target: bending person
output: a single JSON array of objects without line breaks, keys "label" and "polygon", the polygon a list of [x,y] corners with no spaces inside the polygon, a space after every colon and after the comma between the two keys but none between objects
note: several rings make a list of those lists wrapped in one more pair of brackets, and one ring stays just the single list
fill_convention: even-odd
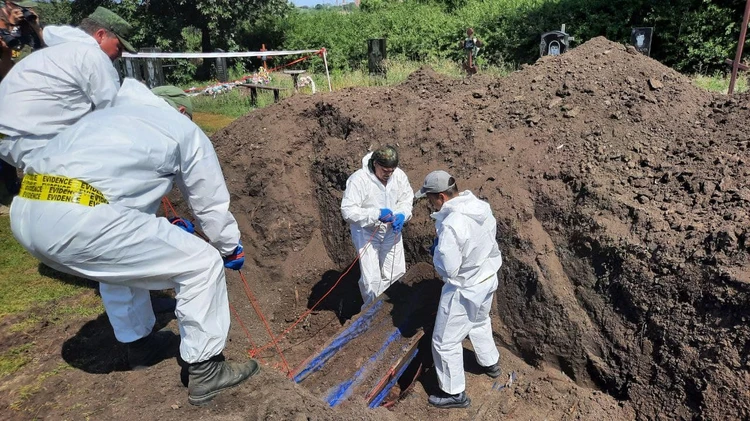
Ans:
[{"label": "bending person", "polygon": [[[197,405],[208,402],[223,389],[237,385],[258,371],[259,365],[253,360],[241,363],[225,362],[221,356],[228,334],[230,319],[224,266],[238,270],[244,261],[238,226],[229,209],[229,196],[218,160],[209,140],[200,129],[137,81],[129,79],[122,86],[112,106],[89,114],[48,142],[45,147],[28,155],[20,194],[11,203],[11,229],[16,238],[30,253],[49,266],[61,271],[107,284],[145,291],[172,288],[176,291],[176,312],[181,337],[180,352],[182,359],[189,364],[188,401]],[[207,243],[166,220],[155,216],[161,198],[172,189],[173,183],[177,184],[194,213],[197,222],[211,242]],[[152,341],[147,348],[156,352],[165,341]],[[177,104],[173,95],[169,100]]]},{"label": "bending person", "polygon": [[344,220],[349,223],[354,246],[360,256],[359,260],[361,272],[359,287],[364,302],[363,309],[371,303],[391,285],[406,273],[405,259],[401,232],[405,222],[411,219],[412,211],[413,193],[406,174],[398,166],[399,160],[397,150],[391,146],[386,146],[366,155],[362,160],[362,167],[348,178],[340,209]]}]

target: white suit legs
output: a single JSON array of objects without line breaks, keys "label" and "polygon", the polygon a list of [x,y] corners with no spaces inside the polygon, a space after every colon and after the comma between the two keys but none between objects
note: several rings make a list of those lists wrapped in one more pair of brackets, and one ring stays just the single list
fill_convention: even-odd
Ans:
[{"label": "white suit legs", "polygon": [[433,345],[432,349],[436,372],[440,388],[445,392],[451,394],[457,394],[465,391],[465,378],[463,364],[463,351],[462,342],[468,335],[474,347],[478,363],[483,366],[488,366],[498,362],[499,354],[493,340],[492,335],[489,313],[497,284],[497,276],[490,279],[469,289],[461,290],[449,284],[443,286],[432,339]]},{"label": "white suit legs", "polygon": [[11,207],[11,227],[15,237],[24,247],[45,264],[62,271],[104,283],[144,290],[175,288],[177,304],[176,311],[181,333],[181,356],[188,363],[201,362],[223,351],[229,328],[230,318],[223,262],[218,251],[200,239],[171,224],[165,219],[116,205],[101,205],[91,208],[75,204],[35,201],[15,197]]},{"label": "white suit legs", "polygon": [[364,301],[363,308],[369,305],[391,285],[398,280],[406,273],[406,269],[403,243],[401,235],[395,236],[392,230],[389,226],[384,234],[379,230],[373,237],[372,233],[358,227],[352,227],[351,231],[354,244],[360,256],[360,262],[361,276],[359,280],[359,287]]},{"label": "white suit legs", "polygon": [[129,287],[124,285],[100,283],[100,293],[104,307],[114,331],[115,336],[119,342],[129,343],[147,336],[152,330],[156,321],[151,302],[149,290]]},{"label": "white suit legs", "polygon": [[482,366],[487,367],[499,362],[499,353],[494,341],[492,334],[491,320],[489,316],[497,284],[497,276],[495,275],[493,279],[487,281],[495,285],[490,292],[486,294],[478,309],[477,317],[469,332],[469,337],[473,347],[477,361]]}]

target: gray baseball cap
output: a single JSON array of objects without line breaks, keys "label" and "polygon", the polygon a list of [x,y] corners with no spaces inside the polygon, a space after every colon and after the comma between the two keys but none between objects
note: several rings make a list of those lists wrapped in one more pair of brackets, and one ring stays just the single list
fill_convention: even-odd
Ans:
[{"label": "gray baseball cap", "polygon": [[452,185],[450,182],[452,176],[444,170],[437,170],[428,174],[421,189],[415,192],[415,198],[421,198],[430,193],[439,193],[444,192],[452,188],[455,184],[455,181]]}]

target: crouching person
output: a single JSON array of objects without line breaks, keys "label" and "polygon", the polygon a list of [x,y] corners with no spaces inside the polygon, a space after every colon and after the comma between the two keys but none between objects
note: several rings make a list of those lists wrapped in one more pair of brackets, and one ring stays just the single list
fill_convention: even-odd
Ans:
[{"label": "crouching person", "polygon": [[468,336],[472,343],[478,363],[483,367],[486,374],[494,378],[500,376],[499,354],[493,339],[489,314],[495,291],[498,285],[497,273],[503,261],[496,239],[496,223],[489,204],[477,198],[469,190],[459,193],[455,180],[446,171],[434,171],[427,175],[422,188],[414,194],[416,198],[427,197],[431,206],[437,210],[430,216],[435,220],[437,237],[432,249],[434,267],[444,281],[432,339],[435,367],[440,388],[443,393],[429,396],[428,403],[439,408],[464,408],[471,404],[465,392],[465,380],[462,341]]},{"label": "crouching person", "polygon": [[[224,389],[235,386],[258,372],[259,366],[256,361],[228,362],[221,358],[230,326],[230,318],[224,267],[239,270],[244,261],[238,226],[229,209],[229,195],[217,157],[209,140],[198,127],[175,109],[189,106],[189,99],[174,94],[174,90],[166,92],[163,99],[135,80],[126,79],[111,107],[92,112],[50,140],[43,148],[28,155],[20,193],[11,204],[11,229],[16,239],[41,262],[57,270],[110,285],[128,287],[141,291],[175,288],[176,310],[180,334],[180,355],[189,366],[188,401],[196,406],[208,402]],[[209,239],[209,244],[155,214],[162,197],[172,190],[173,182],[177,184],[194,213],[197,223]],[[172,335],[152,332],[130,347],[139,350],[143,365],[154,363]],[[154,321],[150,304],[141,311],[131,303],[117,304],[114,299],[105,305],[134,309],[131,319],[152,330]]]}]

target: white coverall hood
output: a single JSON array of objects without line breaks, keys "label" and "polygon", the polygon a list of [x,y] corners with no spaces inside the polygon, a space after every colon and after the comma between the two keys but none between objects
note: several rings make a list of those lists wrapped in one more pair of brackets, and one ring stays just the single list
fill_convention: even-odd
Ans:
[{"label": "white coverall hood", "polygon": [[125,78],[113,102],[113,106],[147,106],[178,111],[163,99],[157,96],[144,84],[133,78]]},{"label": "white coverall hood", "polygon": [[108,56],[103,52],[94,38],[77,28],[61,26],[49,26],[44,28],[44,37],[48,47],[34,52],[13,66],[0,85],[0,133],[8,136],[0,141],[0,158],[23,170],[26,155],[45,146],[47,141],[95,109],[110,107],[119,88],[119,77]]},{"label": "white coverall hood", "polygon": [[444,282],[453,284],[459,287],[469,287],[476,284],[497,273],[502,263],[502,258],[496,240],[496,222],[488,203],[478,199],[469,191],[464,191],[452,199],[445,202],[440,211],[434,213],[430,216],[436,221],[436,228],[439,240],[433,260],[434,265],[439,275],[443,278]]},{"label": "white coverall hood", "polygon": [[476,198],[470,191],[464,191],[459,195],[445,202],[440,210],[431,215],[436,221],[438,241],[433,260],[434,267],[445,283],[442,290],[432,340],[436,373],[441,389],[451,395],[465,391],[465,379],[463,365],[462,341],[468,336],[472,343],[477,361],[482,366],[487,367],[498,362],[499,353],[494,343],[489,315],[498,281],[497,273],[503,261],[496,240],[496,222],[489,204]]},{"label": "white coverall hood", "polygon": [[46,26],[43,30],[43,37],[46,45],[50,47],[68,42],[73,42],[92,45],[98,47],[98,43],[93,37],[82,30],[71,26]]},{"label": "white coverall hood", "polygon": [[362,167],[348,178],[340,209],[344,220],[349,223],[353,242],[360,256],[360,266],[362,274],[359,284],[365,306],[372,302],[392,284],[403,276],[406,270],[402,236],[394,233],[392,225],[379,222],[380,209],[388,207],[394,214],[403,214],[407,222],[412,217],[413,191],[406,175],[400,168],[396,168],[385,186],[368,167],[372,151],[362,158]]}]

